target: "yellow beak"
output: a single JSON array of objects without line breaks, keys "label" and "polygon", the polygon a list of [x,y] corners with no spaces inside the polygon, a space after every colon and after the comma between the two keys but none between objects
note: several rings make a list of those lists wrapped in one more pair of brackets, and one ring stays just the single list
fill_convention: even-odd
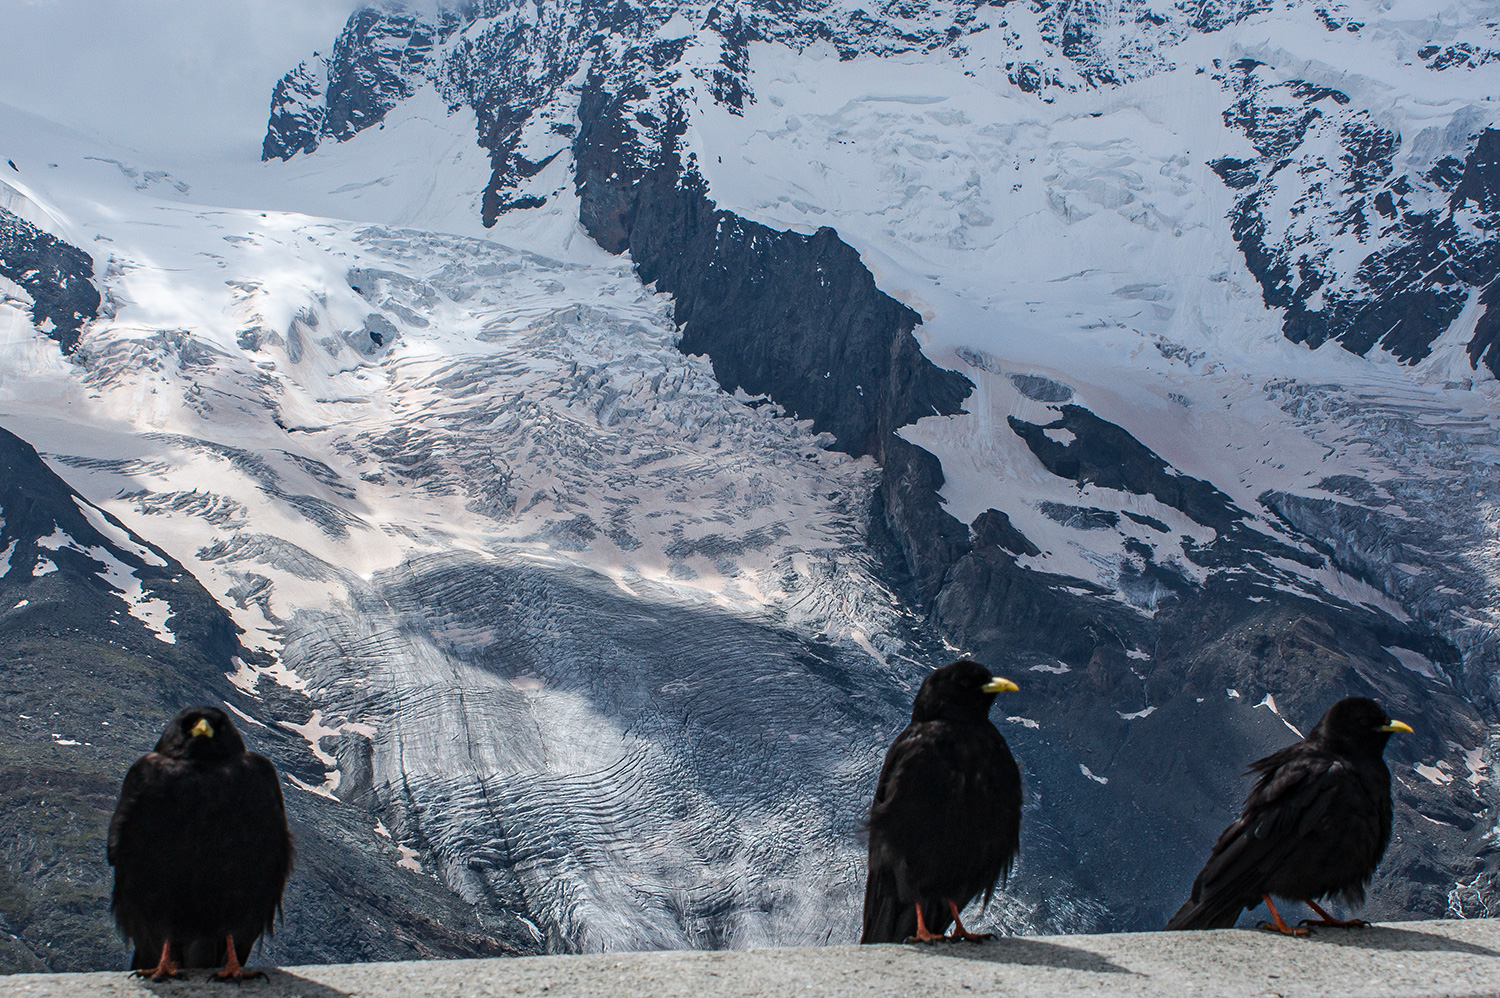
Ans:
[{"label": "yellow beak", "polygon": [[1377,730],[1394,733],[1412,733],[1413,729],[1407,724],[1401,721],[1393,720],[1386,725],[1380,726]]},{"label": "yellow beak", "polygon": [[1017,691],[1019,688],[1015,683],[1007,679],[998,677],[994,677],[990,682],[981,687],[982,691],[988,693],[1011,692]]},{"label": "yellow beak", "polygon": [[190,735],[194,737],[202,736],[211,738],[214,734],[214,730],[207,720],[200,718],[190,731]]}]

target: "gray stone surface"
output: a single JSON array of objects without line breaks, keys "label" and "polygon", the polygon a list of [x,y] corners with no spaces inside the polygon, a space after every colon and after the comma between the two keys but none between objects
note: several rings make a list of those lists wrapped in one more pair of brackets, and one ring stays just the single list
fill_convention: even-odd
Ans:
[{"label": "gray stone surface", "polygon": [[121,972],[0,977],[0,996],[43,997],[231,994],[271,998],[505,996],[727,996],[731,995],[910,996],[984,994],[1124,996],[1166,995],[1223,996],[1500,996],[1500,919],[1396,923],[1364,930],[1324,930],[1297,940],[1249,930],[1000,939],[983,944],[775,949],[731,952],[668,952],[303,967],[273,971],[269,981],[249,982],[240,989],[200,982],[207,972],[194,971],[194,982],[155,985],[132,980]]}]

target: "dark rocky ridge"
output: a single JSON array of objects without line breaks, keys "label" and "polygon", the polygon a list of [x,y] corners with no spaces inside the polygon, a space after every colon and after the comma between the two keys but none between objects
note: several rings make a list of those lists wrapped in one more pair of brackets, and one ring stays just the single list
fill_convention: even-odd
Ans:
[{"label": "dark rocky ridge", "polygon": [[57,238],[10,211],[0,207],[0,274],[22,287],[34,299],[30,309],[33,324],[57,341],[65,355],[73,353],[84,325],[96,317],[101,301],[100,293],[93,284],[94,264],[89,254]]},{"label": "dark rocky ridge", "polygon": [[288,159],[297,153],[312,153],[325,137],[342,142],[367,127],[379,124],[392,107],[412,94],[426,70],[437,33],[453,27],[455,15],[443,14],[435,25],[409,11],[368,7],[352,12],[328,59],[310,66],[306,61],[285,75],[275,86],[261,159]]},{"label": "dark rocky ridge", "polygon": [[[1466,159],[1445,158],[1421,177],[1395,171],[1403,140],[1337,90],[1297,80],[1272,85],[1263,78],[1263,64],[1248,58],[1228,67],[1220,78],[1236,100],[1223,114],[1226,125],[1243,131],[1258,151],[1253,160],[1221,159],[1211,164],[1228,186],[1241,191],[1231,228],[1268,306],[1286,310],[1282,328],[1288,339],[1315,347],[1332,339],[1360,356],[1378,346],[1410,364],[1428,356],[1436,339],[1456,321],[1473,293],[1482,291],[1483,316],[1467,347],[1472,363],[1500,373],[1492,288],[1500,270],[1500,130],[1475,129]],[[1349,234],[1357,236],[1371,250],[1350,274],[1335,270],[1332,239]],[[1268,217],[1266,206],[1281,187],[1300,192],[1291,218]],[[1337,163],[1304,148],[1310,133],[1332,133],[1341,151]]]},{"label": "dark rocky ridge", "polygon": [[[0,705],[6,722],[0,740],[0,880],[0,972],[125,968],[130,954],[116,936],[109,908],[112,875],[105,858],[105,834],[123,776],[132,761],[152,746],[170,715],[189,703],[226,703],[272,726],[236,719],[249,745],[271,756],[282,773],[317,785],[325,774],[303,741],[271,720],[308,716],[305,698],[265,681],[251,697],[227,682],[235,659],[260,660],[242,646],[231,618],[182,566],[96,509],[132,543],[124,546],[97,530],[80,507],[81,500],[25,442],[0,428],[0,567],[0,622]],[[397,867],[395,849],[372,836],[368,812],[287,786],[286,799],[298,853],[281,924],[258,957],[284,963],[496,955],[520,951],[480,928],[472,909],[434,880]],[[133,572],[152,597],[169,602],[175,643],[164,643],[135,618],[101,575],[100,548]],[[89,552],[37,543],[60,530]],[[57,567],[39,576],[33,572],[41,557]]]},{"label": "dark rocky ridge", "polygon": [[669,128],[643,168],[624,118],[630,97],[607,90],[609,73],[592,72],[580,102],[581,126],[574,148],[581,223],[600,245],[614,252],[630,251],[642,280],[672,294],[684,352],[707,354],[724,389],[769,395],[799,418],[812,418],[816,429],[833,434],[840,450],[872,456],[886,468],[880,499],[885,517],[900,525],[894,534],[920,592],[932,594],[946,566],[968,547],[967,527],[942,511],[937,493],[944,479],[936,459],[898,437],[894,431],[928,414],[956,414],[973,385],[957,373],[939,369],[924,357],[912,333],[919,316],[879,290],[855,250],[826,227],[810,236],[773,230],[715,207],[695,170],[679,161],[675,132]]}]

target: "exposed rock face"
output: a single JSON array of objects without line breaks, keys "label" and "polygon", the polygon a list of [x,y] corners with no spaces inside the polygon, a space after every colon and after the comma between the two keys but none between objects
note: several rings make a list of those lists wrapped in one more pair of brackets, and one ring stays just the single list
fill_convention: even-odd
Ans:
[{"label": "exposed rock face", "polygon": [[605,77],[592,74],[579,106],[584,123],[575,144],[581,222],[600,244],[615,252],[630,251],[642,280],[672,293],[683,352],[708,354],[723,388],[766,395],[834,437],[840,450],[874,457],[887,468],[878,502],[897,529],[894,535],[920,592],[931,595],[944,569],[967,544],[965,526],[942,512],[936,495],[943,478],[936,461],[897,436],[895,430],[931,413],[956,414],[972,385],[958,373],[941,370],[923,357],[912,333],[919,316],[879,290],[855,251],[825,227],[811,236],[776,231],[715,208],[696,173],[682,166],[670,130],[643,170],[624,115],[628,103],[605,91]]},{"label": "exposed rock face", "polygon": [[92,258],[85,252],[61,240],[7,209],[0,207],[0,274],[19,285],[31,298],[29,309],[34,325],[56,341],[66,355],[74,350],[84,325],[97,316],[101,300],[99,292],[92,282],[94,267]]},{"label": "exposed rock face", "polygon": [[[1485,308],[1467,346],[1470,359],[1500,373],[1500,352],[1495,351],[1494,280],[1500,273],[1500,130],[1485,126],[1481,114],[1456,119],[1445,141],[1470,149],[1464,160],[1447,156],[1421,176],[1398,169],[1404,138],[1379,124],[1370,111],[1355,106],[1344,92],[1298,80],[1274,84],[1260,77],[1261,63],[1247,58],[1226,69],[1221,79],[1236,101],[1223,113],[1226,125],[1243,131],[1259,154],[1253,159],[1220,159],[1212,165],[1230,187],[1241,190],[1233,223],[1234,234],[1271,307],[1285,309],[1284,332],[1289,339],[1316,347],[1331,339],[1361,356],[1377,346],[1410,364],[1429,356],[1434,341],[1456,321],[1472,296]],[[1361,254],[1340,253],[1339,242],[1357,239]]]},{"label": "exposed rock face", "polygon": [[[1445,744],[1485,739],[1483,715],[1440,675],[1462,670],[1460,651],[1429,628],[1351,603],[1333,607],[1285,566],[1309,555],[1247,526],[1248,515],[1207,483],[1164,472],[1165,464],[1123,431],[1072,405],[1057,422],[1076,435],[1066,448],[1042,435],[1033,424],[1014,425],[1051,472],[1083,483],[1113,477],[1113,488],[1153,496],[1217,531],[1212,544],[1184,548],[1189,562],[1211,571],[1197,582],[1172,564],[1159,564],[1148,544],[1127,545],[1136,560],[1115,579],[1113,591],[1087,589],[1064,577],[1044,578],[1018,565],[1019,544],[978,546],[953,564],[933,604],[933,623],[954,643],[1000,661],[1041,662],[1026,678],[1034,715],[1061,719],[1065,737],[1025,756],[1042,794],[1042,813],[1064,842],[1109,842],[1108,854],[1085,851],[1117,927],[1155,924],[1171,912],[1154,897],[1131,897],[1129,883],[1155,883],[1170,897],[1184,896],[1203,853],[1245,791],[1225,765],[1227,759],[1247,761],[1286,743],[1283,721],[1306,731],[1334,698],[1356,694],[1375,696],[1391,710],[1437,726],[1426,738],[1391,745],[1388,755],[1394,772],[1408,771]],[[1465,838],[1490,805],[1475,789],[1400,780],[1395,787],[1400,811],[1396,840],[1378,877],[1372,910],[1447,910],[1449,884],[1478,877],[1491,867]],[[1377,559],[1357,554],[1328,517],[1359,517],[1358,509],[1329,501],[1290,517],[1288,541],[1311,538],[1324,553],[1310,560],[1353,572]],[[1407,649],[1431,666],[1428,678],[1395,666]],[[1078,794],[1080,764],[1109,783]],[[1246,697],[1266,708],[1257,719],[1231,708]],[[1103,795],[1120,803],[1102,810],[1088,802]],[[1444,823],[1435,837],[1423,816]],[[1441,860],[1428,848],[1440,839]],[[1149,609],[1145,618],[1127,606]]]},{"label": "exposed rock face", "polygon": [[[289,159],[297,153],[312,153],[325,137],[342,142],[369,126],[378,125],[389,110],[412,93],[427,68],[436,33],[442,29],[415,14],[397,8],[381,10],[369,6],[353,13],[328,58],[310,64],[305,62],[286,74],[277,84],[272,95],[271,112],[261,158]],[[441,22],[451,27],[451,18]]]}]

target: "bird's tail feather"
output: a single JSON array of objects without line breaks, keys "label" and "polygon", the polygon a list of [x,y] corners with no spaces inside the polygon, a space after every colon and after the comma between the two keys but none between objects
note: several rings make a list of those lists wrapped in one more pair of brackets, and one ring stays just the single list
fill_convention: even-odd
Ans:
[{"label": "bird's tail feather", "polygon": [[[867,880],[861,943],[902,943],[917,933],[915,904],[899,899],[895,875],[872,871]],[[923,920],[928,931],[941,934],[952,924],[952,917],[945,903],[929,901],[923,903]]]},{"label": "bird's tail feather", "polygon": [[1165,930],[1170,931],[1227,928],[1232,928],[1244,909],[1243,904],[1209,900],[1209,901],[1188,900],[1166,925]]},{"label": "bird's tail feather", "polygon": [[911,933],[902,931],[903,911],[908,907],[899,901],[894,877],[871,869],[867,882],[864,904],[863,923],[860,943],[902,942]]}]

